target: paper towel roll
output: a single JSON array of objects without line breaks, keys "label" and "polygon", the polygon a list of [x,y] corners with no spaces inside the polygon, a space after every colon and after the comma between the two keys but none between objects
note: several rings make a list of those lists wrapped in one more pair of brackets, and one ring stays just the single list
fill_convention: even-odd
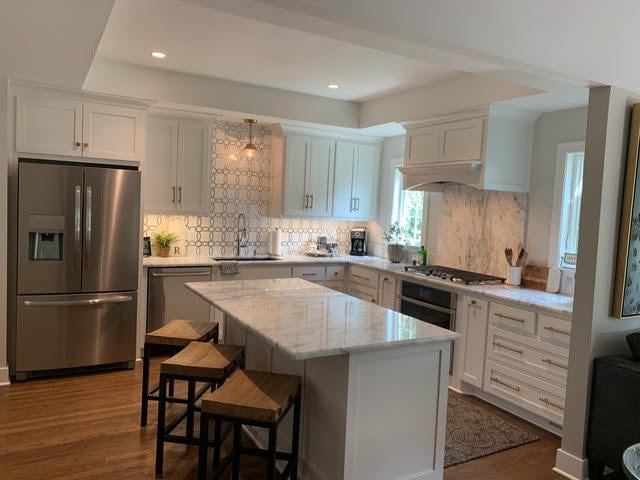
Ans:
[{"label": "paper towel roll", "polygon": [[282,255],[281,242],[281,231],[277,228],[271,232],[271,242],[270,253],[271,255],[280,256]]}]

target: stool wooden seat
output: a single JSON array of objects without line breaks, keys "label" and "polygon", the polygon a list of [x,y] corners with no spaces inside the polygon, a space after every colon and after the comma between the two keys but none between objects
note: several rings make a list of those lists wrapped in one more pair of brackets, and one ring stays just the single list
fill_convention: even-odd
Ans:
[{"label": "stool wooden seat", "polygon": [[[198,480],[207,479],[208,436],[209,424],[212,419],[215,423],[213,447],[214,451],[213,462],[214,466],[213,479],[218,479],[228,465],[232,462],[232,479],[237,480],[239,475],[241,453],[267,457],[267,479],[272,480],[275,475],[275,464],[277,459],[288,461],[281,478],[297,479],[299,431],[300,426],[301,380],[299,376],[248,370],[238,370],[217,390],[202,397],[201,405],[200,441],[198,467]],[[267,428],[269,432],[268,450],[242,447],[240,442],[242,425],[250,425]],[[291,453],[277,452],[277,427],[293,406],[293,425]],[[233,446],[231,452],[220,462],[220,425],[222,421],[233,423]]]},{"label": "stool wooden seat", "polygon": [[[147,422],[148,400],[158,400],[158,396],[154,395],[158,390],[158,384],[154,385],[150,390],[149,385],[149,376],[150,358],[156,349],[163,348],[172,348],[174,354],[194,341],[212,341],[218,344],[219,328],[218,322],[199,322],[180,319],[175,319],[162,327],[145,335],[145,339],[143,357],[143,370],[141,404],[141,415],[140,426],[146,426]],[[173,388],[170,394],[173,395]]]},{"label": "stool wooden seat", "polygon": [[[244,347],[235,345],[214,345],[209,342],[192,342],[175,355],[161,363],[160,372],[156,459],[156,473],[161,475],[163,468],[164,442],[198,445],[199,440],[194,437],[194,413],[199,410],[196,406],[196,401],[209,389],[213,390],[224,382],[233,372],[236,368],[244,366]],[[187,399],[167,397],[167,384],[174,380],[187,380]],[[170,423],[166,424],[167,403],[176,403],[186,405],[186,409],[176,416]],[[186,417],[186,435],[173,435],[173,431]],[[196,382],[204,382],[204,386],[196,393]]]}]

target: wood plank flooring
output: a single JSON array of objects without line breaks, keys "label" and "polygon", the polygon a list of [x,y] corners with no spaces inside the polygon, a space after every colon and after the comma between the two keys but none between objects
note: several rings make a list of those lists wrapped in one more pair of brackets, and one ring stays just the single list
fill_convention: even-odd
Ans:
[{"label": "wood plank flooring", "polygon": [[[74,479],[154,479],[156,402],[150,402],[149,425],[143,429],[139,425],[139,406],[142,365],[138,363],[135,369],[35,380],[0,387],[0,476],[3,480]],[[445,469],[445,480],[471,479],[478,480],[558,480],[562,478],[551,471],[560,439],[543,430],[529,426],[542,439],[529,444]],[[164,479],[171,480],[193,479],[196,475],[196,447],[166,444]],[[242,459],[242,480],[257,480],[265,478],[262,460]],[[489,408],[517,423],[523,422],[478,400],[477,404],[485,408]],[[157,378],[158,360],[153,360],[151,378]]]}]

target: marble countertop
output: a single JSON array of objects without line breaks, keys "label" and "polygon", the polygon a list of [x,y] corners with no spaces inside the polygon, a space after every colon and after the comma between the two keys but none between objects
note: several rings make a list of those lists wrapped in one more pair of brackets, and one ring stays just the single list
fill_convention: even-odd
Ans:
[{"label": "marble countertop", "polygon": [[[392,263],[386,259],[365,256],[361,257],[345,255],[330,257],[317,257],[301,255],[289,255],[273,261],[252,261],[240,262],[240,267],[261,265],[266,266],[317,264],[350,264],[361,265],[385,272],[394,273],[397,278],[405,279],[455,292],[461,294],[467,294],[490,300],[506,301],[520,306],[533,308],[539,312],[571,318],[573,303],[573,298],[568,296],[523,288],[504,285],[476,285],[472,286],[457,284],[447,281],[414,275],[404,271],[404,264]],[[171,257],[165,258],[152,256],[143,259],[143,267],[198,266],[215,266],[221,263],[208,257]]]},{"label": "marble countertop", "polygon": [[352,352],[358,352],[454,340],[461,335],[330,289],[296,278],[283,279],[249,280],[214,282],[189,282],[184,285],[216,307],[234,318],[251,331],[296,360],[324,357]]}]

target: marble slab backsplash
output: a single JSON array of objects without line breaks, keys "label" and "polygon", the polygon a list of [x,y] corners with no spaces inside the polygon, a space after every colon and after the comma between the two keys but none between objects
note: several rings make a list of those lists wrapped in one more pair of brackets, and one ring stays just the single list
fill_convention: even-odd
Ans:
[{"label": "marble slab backsplash", "polygon": [[155,231],[163,230],[175,233],[179,239],[171,251],[171,255],[206,256],[231,255],[235,253],[239,214],[244,214],[248,239],[248,245],[240,251],[242,255],[267,254],[269,249],[270,232],[276,228],[281,230],[282,254],[292,254],[304,252],[308,243],[317,241],[317,236],[326,236],[329,241],[338,241],[340,253],[348,252],[350,245],[350,229],[355,226],[362,226],[362,222],[335,221],[327,219],[283,219],[269,216],[271,193],[272,134],[269,128],[259,126],[253,130],[253,142],[257,148],[257,153],[253,159],[243,154],[243,147],[248,142],[249,132],[247,125],[227,122],[216,122],[212,129],[211,172],[209,199],[209,215],[167,215],[148,214],[144,215],[143,231],[145,236],[152,236]]},{"label": "marble slab backsplash", "polygon": [[527,195],[523,193],[503,192],[476,189],[461,185],[444,185],[442,197],[442,207],[438,229],[438,264],[504,277],[506,273],[507,264],[504,253],[505,247],[510,247],[515,251],[519,242],[523,242],[525,235],[525,227],[527,203]]}]

